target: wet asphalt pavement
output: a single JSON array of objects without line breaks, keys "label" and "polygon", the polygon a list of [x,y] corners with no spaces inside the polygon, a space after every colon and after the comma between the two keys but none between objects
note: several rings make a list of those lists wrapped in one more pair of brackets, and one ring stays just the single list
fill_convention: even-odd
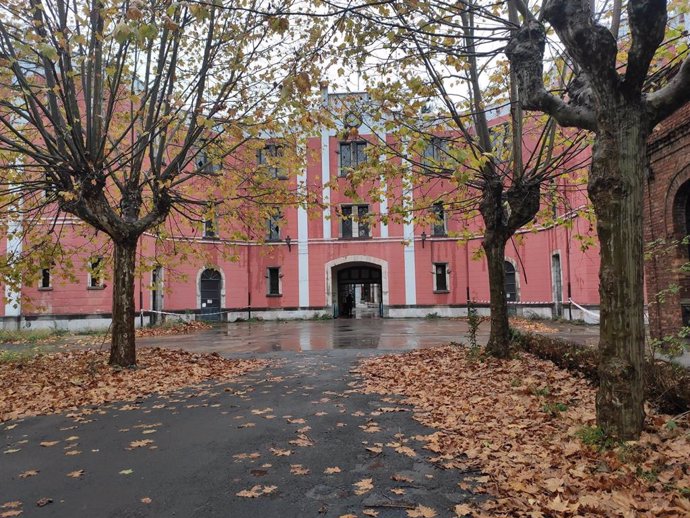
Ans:
[{"label": "wet asphalt pavement", "polygon": [[[452,507],[476,497],[458,487],[460,482],[471,483],[471,474],[441,469],[428,460],[434,454],[424,449],[420,436],[433,432],[413,420],[410,410],[395,398],[355,393],[359,380],[350,371],[359,358],[374,352],[345,350],[303,354],[281,353],[266,355],[275,361],[270,368],[248,374],[232,383],[210,383],[163,397],[151,397],[134,402],[113,404],[84,416],[57,415],[31,418],[0,425],[2,445],[0,456],[0,505],[18,500],[23,517],[209,517],[252,518],[265,517],[339,517],[350,514],[362,517],[365,509],[377,510],[379,518],[405,518],[408,510],[420,504],[434,509],[439,517],[453,516]],[[43,497],[52,501],[38,508],[37,504]],[[19,475],[33,472],[38,474],[24,478]]]}]

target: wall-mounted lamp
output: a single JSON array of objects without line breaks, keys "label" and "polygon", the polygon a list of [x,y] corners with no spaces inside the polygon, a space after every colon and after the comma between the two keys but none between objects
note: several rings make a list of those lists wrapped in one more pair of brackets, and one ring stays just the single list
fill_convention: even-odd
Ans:
[{"label": "wall-mounted lamp", "polygon": [[427,238],[427,235],[425,231],[424,230],[421,234],[421,240],[422,246],[424,249],[425,245],[425,242]]},{"label": "wall-mounted lamp", "polygon": [[292,241],[290,236],[289,235],[285,238],[285,242],[287,245],[289,253],[290,251],[291,253],[291,243]]}]

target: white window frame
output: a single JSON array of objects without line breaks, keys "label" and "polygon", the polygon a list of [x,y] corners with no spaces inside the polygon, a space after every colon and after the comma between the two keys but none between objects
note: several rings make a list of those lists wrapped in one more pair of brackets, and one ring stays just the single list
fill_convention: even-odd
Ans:
[{"label": "white window frame", "polygon": [[[367,222],[365,225],[367,229],[367,236],[359,236],[360,225],[359,218],[359,207],[366,207],[366,215],[370,214],[369,208],[370,208],[369,204],[342,204],[340,207],[341,216],[340,221],[340,239],[368,239],[372,237],[371,232],[371,226]],[[343,223],[346,219],[343,214],[343,209],[347,207],[351,208],[350,220],[352,227],[351,236],[343,236]]]},{"label": "white window frame", "polygon": [[[347,176],[348,172],[349,172],[367,162],[368,158],[366,151],[369,143],[365,140],[357,139],[359,140],[345,141],[340,141],[338,144],[338,176],[341,177]],[[347,146],[350,158],[350,165],[343,166],[342,154],[343,152],[343,146]],[[362,144],[364,148],[364,157],[362,161],[358,161],[357,147]]]},{"label": "white window frame", "polygon": [[104,279],[102,275],[96,279],[98,281],[97,284],[93,284],[94,278],[92,274],[93,265],[103,261],[103,256],[94,256],[89,259],[89,270],[87,273],[87,289],[96,290],[105,288]]},{"label": "white window frame", "polygon": [[[278,179],[287,179],[287,175],[284,168],[279,165],[275,165],[277,159],[284,157],[284,146],[274,143],[268,142],[262,148],[257,151],[257,162],[260,167],[265,166],[269,173],[271,178]],[[270,165],[272,161],[274,165]]]},{"label": "white window frame", "polygon": [[[433,289],[434,293],[450,293],[450,280],[449,276],[450,272],[449,263],[445,262],[434,262],[432,271],[433,279]],[[439,289],[437,281],[437,266],[443,266],[445,275],[445,282],[446,286],[445,289]]]},{"label": "white window frame", "polygon": [[[438,214],[437,207],[440,207],[441,217],[440,223],[437,223],[436,219],[432,222],[431,235],[437,237],[442,237],[447,236],[447,220],[445,208],[443,202],[437,202],[433,204],[432,209],[435,219]],[[442,227],[443,229],[441,233],[437,233],[436,230],[437,227]]]}]

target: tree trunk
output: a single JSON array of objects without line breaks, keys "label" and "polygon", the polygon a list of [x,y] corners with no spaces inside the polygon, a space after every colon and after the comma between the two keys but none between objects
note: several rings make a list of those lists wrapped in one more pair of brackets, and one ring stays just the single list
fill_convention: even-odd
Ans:
[{"label": "tree trunk", "polygon": [[132,241],[114,242],[113,291],[112,314],[112,337],[109,364],[124,367],[132,367],[136,365],[135,337],[135,299],[134,295],[137,240]]},{"label": "tree trunk", "polygon": [[623,440],[638,439],[641,432],[644,420],[644,397],[643,374],[644,359],[643,282],[642,202],[647,131],[643,107],[622,99],[601,112],[607,114],[598,121],[600,126],[593,150],[592,169],[588,189],[597,217],[597,229],[601,249],[600,288],[601,311],[599,376],[600,384],[596,400],[597,423],[607,435]]},{"label": "tree trunk", "polygon": [[507,303],[505,289],[505,247],[506,241],[492,232],[487,231],[482,244],[487,256],[488,269],[489,273],[490,301],[490,334],[486,349],[490,355],[500,358],[508,358],[510,354],[510,339]]}]

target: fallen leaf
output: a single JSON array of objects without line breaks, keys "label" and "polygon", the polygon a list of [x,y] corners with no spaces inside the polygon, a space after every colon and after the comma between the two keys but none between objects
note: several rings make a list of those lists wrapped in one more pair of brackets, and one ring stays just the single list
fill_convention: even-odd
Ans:
[{"label": "fallen leaf", "polygon": [[269,450],[273,455],[278,456],[290,456],[293,452],[290,450],[281,449],[277,448],[270,448],[270,450]]},{"label": "fallen leaf", "polygon": [[311,472],[310,471],[309,469],[305,468],[300,464],[294,464],[292,465],[291,466],[291,473],[294,475],[307,475]]},{"label": "fallen leaf", "polygon": [[407,516],[410,518],[433,518],[437,516],[437,514],[435,510],[431,508],[422,505],[418,505],[415,509],[407,510]]},{"label": "fallen leaf", "polygon": [[334,474],[342,472],[340,468],[336,466],[337,467],[329,467],[324,470],[324,473],[327,474]]},{"label": "fallen leaf", "polygon": [[42,447],[51,447],[59,443],[61,441],[44,441],[40,443],[41,448]]},{"label": "fallen leaf", "polygon": [[23,479],[35,476],[39,474],[39,470],[31,469],[33,470],[27,470],[19,474],[19,477]]},{"label": "fallen leaf", "polygon": [[247,498],[257,498],[260,496],[273,493],[277,488],[277,486],[270,486],[254,485],[251,489],[247,490],[243,490],[237,493],[236,492],[236,496]]},{"label": "fallen leaf", "polygon": [[143,497],[139,500],[143,503],[146,504],[150,504],[152,503],[152,499],[149,497]]},{"label": "fallen leaf", "polygon": [[119,474],[124,475],[130,475],[134,472],[133,471],[132,469],[124,469],[119,472]]},{"label": "fallen leaf", "polygon": [[473,511],[473,509],[467,504],[459,504],[454,507],[454,511],[458,518],[459,517],[463,517],[467,515],[471,515]]},{"label": "fallen leaf", "polygon": [[46,497],[41,497],[36,503],[37,506],[39,507],[43,507],[53,502],[54,501],[50,498]]},{"label": "fallen leaf", "polygon": [[154,441],[149,439],[146,439],[142,440],[137,440],[130,442],[129,446],[130,448],[131,449],[144,447],[154,443]]},{"label": "fallen leaf", "polygon": [[363,515],[373,517],[377,517],[379,513],[379,512],[372,509],[365,509],[362,513]]},{"label": "fallen leaf", "polygon": [[352,485],[356,488],[354,492],[357,495],[362,495],[368,492],[373,489],[373,478],[367,478],[359,481]]},{"label": "fallen leaf", "polygon": [[67,474],[68,477],[75,478],[80,478],[84,475],[85,471],[82,469],[83,470],[79,470],[73,471]]}]

